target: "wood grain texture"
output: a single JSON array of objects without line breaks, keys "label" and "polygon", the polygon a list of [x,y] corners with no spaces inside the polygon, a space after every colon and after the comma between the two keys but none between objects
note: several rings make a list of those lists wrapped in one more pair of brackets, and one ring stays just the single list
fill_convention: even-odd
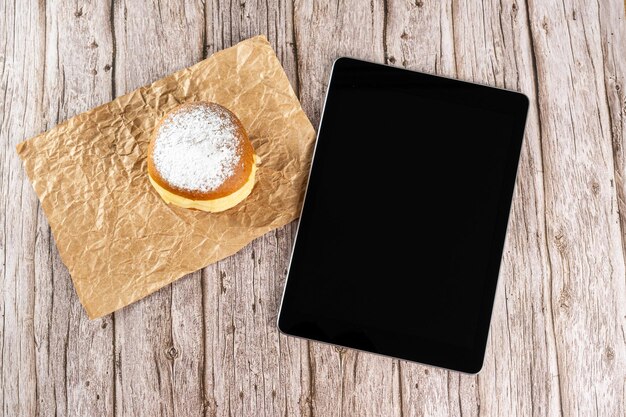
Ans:
[{"label": "wood grain texture", "polygon": [[0,396],[4,415],[35,414],[37,401],[36,382],[37,377],[35,336],[33,323],[35,302],[35,253],[37,222],[37,198],[29,188],[26,178],[14,151],[19,135],[29,135],[45,129],[45,122],[42,116],[43,94],[42,78],[36,73],[43,66],[44,54],[40,51],[25,53],[28,49],[41,44],[45,40],[44,11],[35,4],[30,5],[23,2],[8,4],[4,2],[0,6],[3,20],[2,27],[11,28],[3,37],[0,55],[2,62],[0,77],[2,100],[0,134],[2,154],[0,167],[2,183],[0,218],[2,222],[1,242],[2,258],[1,268],[2,278],[2,329]]},{"label": "wood grain texture", "polygon": [[[0,306],[0,397],[2,415],[205,416],[456,416],[620,416],[626,414],[626,152],[623,145],[626,131],[626,28],[623,1],[598,2],[543,0],[356,1],[250,0],[161,1],[0,2]],[[275,322],[296,224],[266,234],[237,254],[193,274],[131,306],[99,320],[87,320],[56,249],[50,229],[14,151],[15,144],[74,115],[152,81],[256,34],[266,34],[314,126],[319,122],[330,66],[335,58],[345,55],[522,91],[532,99],[485,363],[480,375],[465,375],[279,335]]]}]

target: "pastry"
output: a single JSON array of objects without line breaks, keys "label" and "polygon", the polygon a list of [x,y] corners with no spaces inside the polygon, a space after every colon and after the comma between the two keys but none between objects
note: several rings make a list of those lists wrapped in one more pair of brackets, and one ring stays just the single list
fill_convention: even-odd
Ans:
[{"label": "pastry", "polygon": [[148,150],[148,171],[150,182],[165,202],[178,206],[212,212],[220,212],[236,206],[250,194],[255,184],[256,158],[253,147],[241,122],[232,112],[219,104],[208,102],[193,102],[178,106],[164,116],[155,128],[151,138]]}]

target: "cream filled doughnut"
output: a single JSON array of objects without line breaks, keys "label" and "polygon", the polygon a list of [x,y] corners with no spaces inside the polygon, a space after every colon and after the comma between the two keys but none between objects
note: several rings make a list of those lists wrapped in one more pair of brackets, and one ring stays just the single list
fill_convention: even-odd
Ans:
[{"label": "cream filled doughnut", "polygon": [[181,207],[213,212],[220,212],[236,206],[250,194],[254,186],[256,169],[256,158],[252,145],[242,124],[234,114],[224,107],[215,103],[205,102],[194,102],[177,106],[160,120],[152,135],[148,150],[148,171],[150,182],[164,201]]}]

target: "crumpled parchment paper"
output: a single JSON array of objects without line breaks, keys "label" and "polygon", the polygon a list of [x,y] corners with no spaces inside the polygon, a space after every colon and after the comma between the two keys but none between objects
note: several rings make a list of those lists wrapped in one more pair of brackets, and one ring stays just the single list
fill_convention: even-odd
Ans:
[{"label": "crumpled parchment paper", "polygon": [[[47,217],[61,257],[70,273],[80,300],[90,318],[100,317],[138,300],[181,277],[237,252],[254,239],[293,220],[299,215],[315,137],[314,129],[301,107],[275,54],[266,38],[258,36],[221,51],[198,63],[66,121],[52,129],[18,145],[17,150]],[[161,116],[181,102],[208,100],[224,105],[237,115],[247,130],[257,154],[261,157],[256,184],[250,196],[235,208],[215,214],[178,208],[164,203],[149,183],[146,165],[146,154],[151,132]]]}]

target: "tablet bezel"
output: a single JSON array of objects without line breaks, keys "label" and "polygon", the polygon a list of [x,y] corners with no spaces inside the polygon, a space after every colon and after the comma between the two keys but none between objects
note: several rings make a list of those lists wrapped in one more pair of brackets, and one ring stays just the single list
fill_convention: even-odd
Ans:
[{"label": "tablet bezel", "polygon": [[[504,238],[495,240],[489,262],[490,272],[482,298],[487,300],[480,305],[480,319],[473,349],[452,348],[448,344],[426,343],[416,335],[414,344],[406,337],[400,341],[396,334],[387,335],[391,344],[381,349],[374,349],[355,340],[351,342],[294,330],[295,325],[298,321],[294,311],[285,311],[285,300],[288,296],[292,265],[295,259],[298,246],[298,237],[302,220],[307,217],[306,211],[308,188],[305,196],[284,288],[277,319],[278,331],[288,335],[391,357],[466,373],[475,374],[482,368],[490,326],[492,312],[499,279],[499,274],[512,202],[528,110],[529,102],[528,97],[518,92],[400,68],[344,57],[334,60],[331,72],[321,117],[309,175],[309,182],[314,171],[315,155],[322,130],[327,101],[331,94],[332,81],[338,70],[342,70],[342,66],[354,63],[384,67],[386,71],[402,71],[404,77],[410,72],[416,77],[425,77],[437,82],[458,83],[472,92],[480,95],[483,102],[490,96],[497,97],[500,101],[498,108],[514,117],[511,150],[505,168],[504,188],[498,206],[498,219],[496,225],[496,236],[504,236]],[[327,328],[341,328],[348,324],[313,316],[315,323]],[[300,323],[305,318],[301,314]],[[504,96],[508,102],[503,104]],[[379,335],[382,329],[377,329]]]}]

